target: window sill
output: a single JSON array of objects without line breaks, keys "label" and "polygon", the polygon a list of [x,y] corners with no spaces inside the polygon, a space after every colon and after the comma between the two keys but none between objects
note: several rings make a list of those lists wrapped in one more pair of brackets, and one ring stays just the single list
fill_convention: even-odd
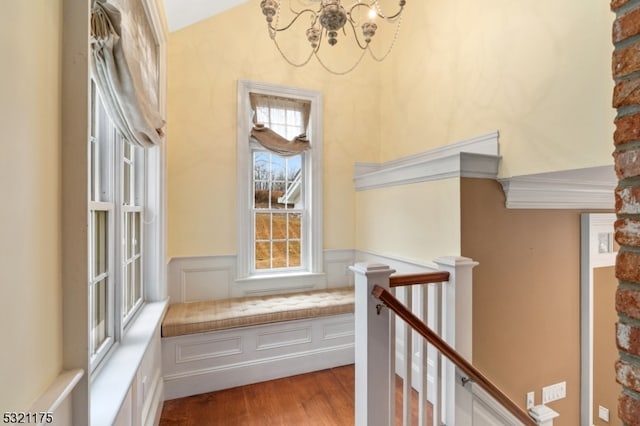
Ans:
[{"label": "window sill", "polygon": [[90,413],[92,426],[112,425],[116,418],[131,386],[148,347],[160,325],[168,305],[168,301],[146,303],[142,308],[137,317],[130,326],[125,336],[93,378],[90,387]]}]

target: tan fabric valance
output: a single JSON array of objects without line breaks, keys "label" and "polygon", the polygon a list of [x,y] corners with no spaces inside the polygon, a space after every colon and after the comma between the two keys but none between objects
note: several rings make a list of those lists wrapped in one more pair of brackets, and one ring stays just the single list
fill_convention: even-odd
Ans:
[{"label": "tan fabric valance", "polygon": [[[253,127],[250,134],[250,139],[254,140],[268,150],[273,152],[281,156],[293,156],[310,149],[311,145],[306,133],[309,123],[311,104],[309,101],[279,97],[253,93],[250,93],[250,101],[253,112]],[[259,118],[259,108],[266,108],[267,110],[276,109],[282,110],[286,114],[291,111],[301,114],[302,119],[300,123],[302,130],[301,134],[289,139],[285,136],[278,133],[261,122]]]},{"label": "tan fabric valance", "polygon": [[96,0],[93,5],[91,19],[91,72],[107,112],[116,127],[129,142],[142,147],[150,147],[159,143],[163,134],[163,129],[165,122],[150,100],[145,97],[143,91],[136,87],[136,82],[131,73],[122,44],[121,35],[121,13],[116,7],[103,0]]}]

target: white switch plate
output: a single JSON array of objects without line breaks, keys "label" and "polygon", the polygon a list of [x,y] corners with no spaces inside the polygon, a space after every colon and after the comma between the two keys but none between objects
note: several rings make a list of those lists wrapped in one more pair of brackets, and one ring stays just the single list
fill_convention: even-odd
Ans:
[{"label": "white switch plate", "polygon": [[603,420],[607,422],[609,422],[609,411],[607,408],[600,406],[598,408],[598,417]]},{"label": "white switch plate", "polygon": [[530,392],[528,392],[526,396],[526,409],[528,410],[534,407],[534,392],[532,391]]},{"label": "white switch plate", "polygon": [[542,405],[556,400],[561,399],[566,397],[566,382],[561,382],[556,384],[545,387],[542,390]]}]

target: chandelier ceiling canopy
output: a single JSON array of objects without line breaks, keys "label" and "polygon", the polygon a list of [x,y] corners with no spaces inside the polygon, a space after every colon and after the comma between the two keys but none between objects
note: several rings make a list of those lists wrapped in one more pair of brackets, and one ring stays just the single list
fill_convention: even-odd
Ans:
[{"label": "chandelier ceiling canopy", "polygon": [[[262,11],[266,18],[269,35],[285,60],[293,66],[302,67],[315,57],[326,70],[334,74],[345,74],[355,69],[367,51],[375,61],[383,61],[393,48],[398,34],[406,0],[399,0],[395,11],[391,14],[385,14],[379,0],[363,1],[358,0],[346,7],[341,0],[296,0],[297,7],[293,6],[294,0],[262,0],[260,4]],[[305,37],[309,47],[309,55],[297,61],[290,59],[278,41],[278,34],[287,30],[298,28],[297,20],[308,18],[309,26],[301,24],[305,32],[298,36]],[[352,43],[361,51],[347,68],[337,71],[328,66],[322,58],[332,48],[339,43]],[[381,54],[376,54],[370,45],[375,44],[374,37],[379,28],[377,23],[395,25],[394,32],[386,50]],[[329,46],[320,55],[321,48],[325,43]],[[281,4],[288,3],[288,7]]]}]

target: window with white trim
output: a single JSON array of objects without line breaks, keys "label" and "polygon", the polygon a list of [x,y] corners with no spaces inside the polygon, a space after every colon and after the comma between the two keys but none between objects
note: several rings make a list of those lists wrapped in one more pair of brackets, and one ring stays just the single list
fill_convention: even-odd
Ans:
[{"label": "window with white trim", "polygon": [[106,112],[93,81],[91,87],[91,115],[89,172],[90,176],[89,201],[89,272],[90,357],[93,370],[106,355],[115,342],[121,339],[127,326],[143,303],[143,264],[144,258],[143,235],[143,215],[145,204],[145,150],[126,141],[115,127]]},{"label": "window with white trim", "polygon": [[239,245],[239,278],[245,278],[283,274],[322,272],[322,189],[321,180],[322,162],[321,97],[318,92],[252,82],[240,81],[239,89],[238,177],[240,199],[238,204],[241,212],[238,225]]}]

